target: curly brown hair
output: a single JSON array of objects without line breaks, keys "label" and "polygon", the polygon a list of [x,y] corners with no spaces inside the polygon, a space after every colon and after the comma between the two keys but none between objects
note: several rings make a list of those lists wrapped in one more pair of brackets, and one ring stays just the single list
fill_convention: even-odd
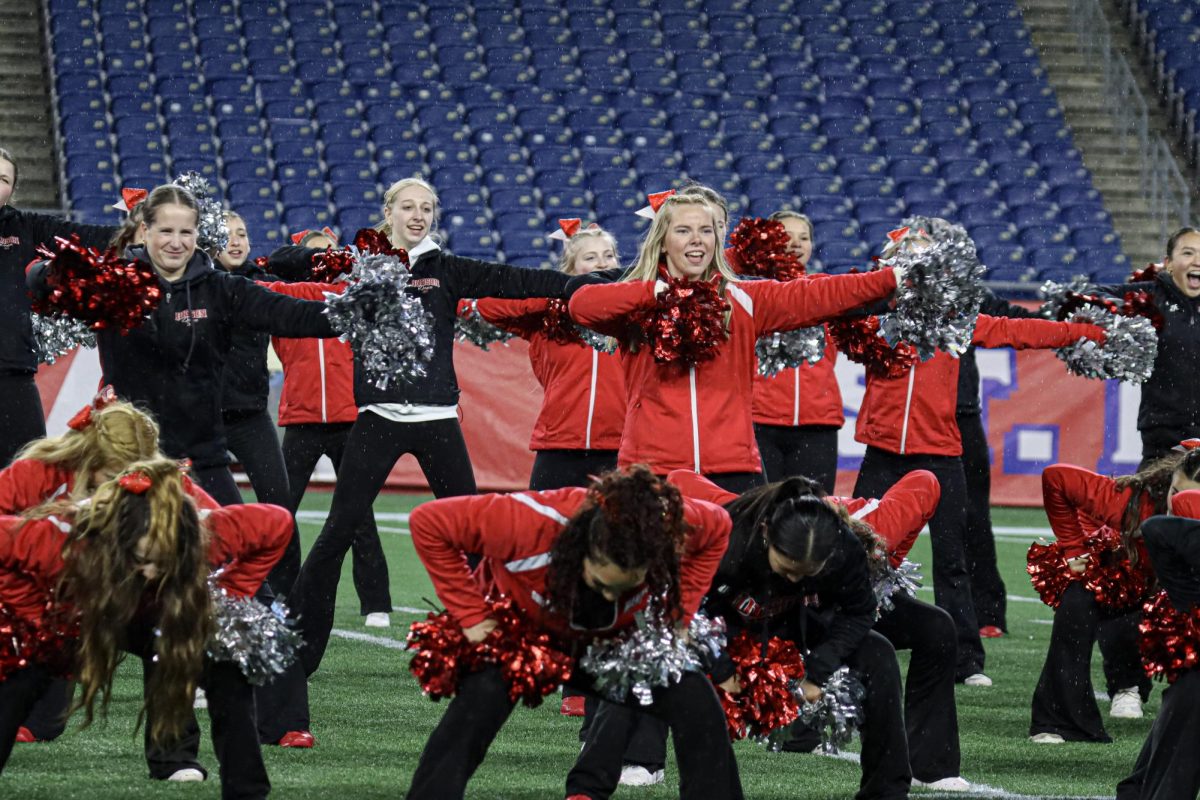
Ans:
[{"label": "curly brown hair", "polygon": [[683,500],[677,488],[655,475],[644,465],[635,465],[626,471],[616,470],[601,475],[589,486],[587,499],[561,532],[552,547],[546,581],[548,607],[569,615],[574,605],[583,574],[583,559],[587,557],[615,565],[626,570],[645,568],[650,609],[664,619],[678,619],[681,615],[679,577],[681,554],[687,529],[683,514]]},{"label": "curly brown hair", "polygon": [[[208,537],[191,499],[185,493],[177,462],[164,458],[132,463],[122,474],[140,473],[150,479],[150,488],[141,494],[122,487],[120,476],[101,485],[76,516],[74,532],[64,551],[65,566],[59,583],[60,596],[80,612],[80,632],[76,674],[82,690],[71,711],[84,709],[84,728],[93,721],[95,700],[102,695],[101,713],[106,715],[114,671],[125,656],[123,648],[128,626],[150,608],[153,615],[155,668],[138,721],[139,726],[150,708],[150,738],[161,742],[179,736],[191,714],[192,701],[203,667],[206,648],[214,627],[208,587]],[[152,563],[158,575],[146,577],[142,568]]]},{"label": "curly brown hair", "polygon": [[1115,479],[1114,484],[1118,490],[1132,490],[1122,518],[1121,537],[1132,562],[1137,563],[1138,551],[1132,544],[1132,540],[1139,531],[1143,520],[1141,512],[1144,497],[1151,501],[1154,515],[1166,514],[1168,510],[1168,499],[1170,487],[1176,473],[1191,481],[1200,481],[1200,448],[1182,452],[1172,452],[1151,463],[1144,469],[1134,474]]}]

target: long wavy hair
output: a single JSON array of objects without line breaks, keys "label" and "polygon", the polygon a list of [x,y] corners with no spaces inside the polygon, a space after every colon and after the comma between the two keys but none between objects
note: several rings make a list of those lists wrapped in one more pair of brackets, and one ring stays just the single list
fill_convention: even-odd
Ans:
[{"label": "long wavy hair", "polygon": [[[678,193],[667,198],[656,213],[655,218],[641,244],[637,260],[622,280],[629,281],[657,280],[660,266],[664,257],[663,244],[677,209],[684,206],[704,208],[712,217],[714,229],[718,229],[716,222],[716,214],[712,205],[697,193]],[[718,273],[721,279],[719,288],[723,291],[727,283],[738,283],[739,279],[725,260],[722,242],[717,241],[713,256],[701,279],[708,280]]]},{"label": "long wavy hair", "polygon": [[611,563],[624,570],[645,568],[650,609],[664,619],[677,619],[681,615],[679,578],[680,558],[687,529],[683,514],[683,502],[677,488],[655,475],[645,465],[636,465],[625,471],[615,470],[598,477],[589,488],[586,501],[564,528],[552,546],[547,574],[547,607],[570,616],[582,579],[584,557]]},{"label": "long wavy hair", "polygon": [[97,485],[96,477],[106,471],[116,472],[131,462],[152,458],[158,455],[159,428],[151,416],[124,401],[116,401],[98,410],[93,410],[90,424],[80,430],[70,429],[60,436],[37,439],[25,446],[15,458],[22,459],[33,459],[47,464],[60,465],[72,471],[74,476],[70,499],[77,500],[90,495]]},{"label": "long wavy hair", "polygon": [[[153,710],[149,734],[154,741],[167,741],[179,735],[190,717],[193,698],[203,668],[206,648],[213,630],[213,617],[207,582],[208,534],[201,525],[194,504],[185,492],[178,464],[164,457],[130,464],[119,477],[102,484],[77,512],[73,534],[64,551],[65,566],[58,590],[62,599],[80,612],[80,632],[76,675],[82,690],[71,711],[84,709],[84,728],[94,720],[96,699],[101,698],[101,714],[107,714],[114,672],[125,656],[123,648],[129,626],[146,614],[155,633],[152,655],[156,664],[138,720],[140,726],[148,708]],[[137,473],[149,479],[150,487],[142,494],[123,487],[121,477]],[[147,578],[142,570],[151,563],[157,574]]]},{"label": "long wavy hair", "polygon": [[1143,500],[1148,499],[1152,505],[1152,513],[1156,515],[1167,513],[1170,486],[1176,473],[1191,481],[1200,481],[1200,448],[1183,452],[1172,452],[1151,463],[1144,469],[1132,475],[1117,478],[1114,483],[1118,490],[1131,489],[1131,495],[1123,514],[1121,525],[1122,540],[1132,562],[1136,563],[1139,555],[1132,543],[1134,536],[1140,529],[1143,519],[1141,511]]}]

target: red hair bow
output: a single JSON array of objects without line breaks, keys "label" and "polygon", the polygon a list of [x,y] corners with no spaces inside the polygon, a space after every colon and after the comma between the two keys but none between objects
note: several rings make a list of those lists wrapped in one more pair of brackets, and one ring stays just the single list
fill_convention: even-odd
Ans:
[{"label": "red hair bow", "polygon": [[566,242],[578,232],[582,224],[582,220],[578,218],[572,218],[568,219],[558,219],[559,230],[554,231],[548,235],[548,238]]},{"label": "red hair bow", "polygon": [[112,208],[129,213],[148,196],[148,190],[139,188],[123,188],[121,191],[121,199],[117,203],[113,204]]},{"label": "red hair bow", "polygon": [[645,218],[653,220],[659,210],[668,198],[676,194],[675,189],[648,194],[649,205],[638,210],[636,214]]},{"label": "red hair bow", "polygon": [[93,412],[100,410],[118,399],[112,386],[104,386],[97,393],[90,404],[79,411],[67,422],[68,429],[79,431],[86,429],[92,422]]},{"label": "red hair bow", "polygon": [[141,471],[137,471],[121,476],[118,481],[119,485],[128,492],[140,495],[145,493],[152,485],[152,480],[147,474]]},{"label": "red hair bow", "polygon": [[[298,245],[304,238],[314,231],[311,229],[306,229],[293,234],[292,233],[291,239],[293,243]],[[333,230],[330,227],[326,226],[319,231],[326,236],[332,241],[336,242],[337,238]]]},{"label": "red hair bow", "polygon": [[910,227],[906,226],[901,228],[890,231],[887,235],[890,241],[897,242],[909,233]]},{"label": "red hair bow", "polygon": [[1200,448],[1200,438],[1190,438],[1181,441],[1174,449],[1178,451],[1185,452],[1195,449]]}]

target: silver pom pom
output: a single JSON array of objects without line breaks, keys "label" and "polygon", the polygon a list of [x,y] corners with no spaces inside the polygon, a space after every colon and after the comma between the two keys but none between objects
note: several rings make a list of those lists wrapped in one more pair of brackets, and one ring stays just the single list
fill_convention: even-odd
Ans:
[{"label": "silver pom pom", "polygon": [[904,559],[899,567],[894,567],[888,562],[880,575],[873,580],[873,588],[879,607],[879,614],[892,610],[895,606],[893,598],[898,595],[916,596],[916,591],[922,584],[923,577],[920,572],[920,564]]},{"label": "silver pom pom", "polygon": [[638,614],[636,627],[617,637],[593,642],[579,661],[580,669],[592,676],[595,691],[614,702],[625,703],[631,696],[644,706],[653,704],[652,690],[678,682],[686,671],[703,671],[724,645],[723,625],[698,616],[692,620],[687,636],[681,636],[672,625]]},{"label": "silver pom pom", "polygon": [[222,251],[227,247],[229,235],[227,223],[222,205],[215,197],[216,193],[206,178],[196,172],[186,172],[176,177],[173,183],[188,191],[196,200],[199,206],[199,214],[197,232],[197,244],[200,249],[213,253]]},{"label": "silver pom pom", "polygon": [[904,220],[905,232],[894,240],[885,252],[883,266],[902,268],[904,276],[897,290],[895,312],[881,319],[881,335],[893,346],[902,341],[912,344],[921,360],[930,359],[938,349],[957,356],[965,352],[970,345],[982,297],[981,281],[984,271],[973,242],[962,227],[937,218],[913,217]]},{"label": "silver pom pom", "polygon": [[1067,299],[1067,293],[1085,293],[1091,285],[1086,275],[1077,275],[1072,277],[1071,282],[1064,284],[1048,280],[1039,287],[1039,295],[1045,300],[1037,313],[1044,318],[1054,320],[1059,319],[1059,313]]},{"label": "silver pom pom", "polygon": [[804,363],[815,364],[824,357],[826,343],[824,326],[814,326],[785,332],[778,332],[760,337],[756,343],[756,354],[758,362],[758,372],[765,377],[771,377],[786,369],[797,367]]},{"label": "silver pom pom", "polygon": [[593,330],[577,325],[576,329],[581,339],[584,344],[601,353],[610,354],[616,351],[617,347],[616,338],[603,335]]},{"label": "silver pom pom", "polygon": [[251,685],[263,685],[284,672],[296,659],[298,650],[303,644],[302,636],[288,623],[286,608],[278,602],[269,607],[253,599],[231,595],[216,583],[217,572],[210,576],[209,587],[214,609],[216,629],[208,646],[208,655],[215,660],[235,663]]},{"label": "silver pom pom", "polygon": [[1138,384],[1148,379],[1153,371],[1157,350],[1157,333],[1151,321],[1141,316],[1126,316],[1115,314],[1097,306],[1084,306],[1072,314],[1072,321],[1092,322],[1105,330],[1107,340],[1103,345],[1090,340],[1083,340],[1075,344],[1056,350],[1058,356],[1072,373],[1088,378],[1111,379]]},{"label": "silver pom pom", "polygon": [[432,317],[417,297],[407,291],[411,275],[407,267],[397,256],[358,252],[348,288],[341,294],[326,293],[327,314],[334,329],[339,332],[341,340],[349,342],[368,379],[380,389],[386,389],[391,380],[424,376],[433,355]]},{"label": "silver pom pom", "polygon": [[40,362],[52,365],[58,359],[78,347],[92,348],[96,346],[95,333],[84,323],[66,316],[44,316],[33,312],[31,318],[36,351]]},{"label": "silver pom pom", "polygon": [[484,319],[477,310],[477,301],[471,300],[469,304],[469,310],[465,315],[461,314],[455,319],[455,335],[459,341],[471,343],[484,351],[488,351],[491,344],[501,344],[506,343],[515,336],[503,330]]},{"label": "silver pom pom", "polygon": [[852,740],[856,728],[860,727],[864,718],[862,704],[865,692],[860,680],[844,665],[834,672],[822,686],[822,697],[813,703],[807,703],[800,694],[800,720],[809,726],[818,729],[821,735],[823,753],[835,754]]}]

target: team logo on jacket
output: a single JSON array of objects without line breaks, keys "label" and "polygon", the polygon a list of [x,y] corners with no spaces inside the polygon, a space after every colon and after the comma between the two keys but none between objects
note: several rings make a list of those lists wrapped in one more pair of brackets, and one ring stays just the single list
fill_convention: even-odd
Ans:
[{"label": "team logo on jacket", "polygon": [[804,599],[797,595],[791,595],[774,598],[764,603],[760,603],[751,594],[742,594],[734,601],[733,606],[742,618],[748,620],[755,620],[768,619],[784,613]]},{"label": "team logo on jacket", "polygon": [[439,288],[440,284],[439,279],[432,277],[413,279],[409,285],[419,290],[423,293],[427,292],[432,289]]},{"label": "team logo on jacket", "polygon": [[207,309],[189,309],[176,312],[174,319],[175,321],[190,325],[199,320],[204,320],[208,318]]},{"label": "team logo on jacket", "polygon": [[7,237],[0,237],[0,248],[7,249],[20,245],[20,240],[19,236],[9,236]]}]

